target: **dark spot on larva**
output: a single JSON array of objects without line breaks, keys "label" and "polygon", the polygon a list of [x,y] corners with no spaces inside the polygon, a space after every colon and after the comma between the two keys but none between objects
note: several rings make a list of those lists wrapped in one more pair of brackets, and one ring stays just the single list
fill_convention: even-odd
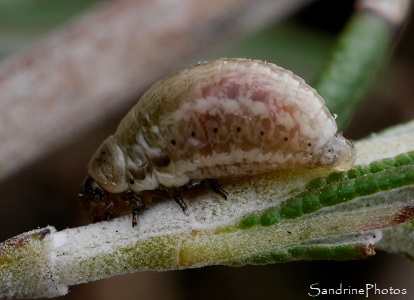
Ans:
[{"label": "dark spot on larva", "polygon": [[213,128],[213,132],[216,133],[218,132],[218,129],[217,128]]},{"label": "dark spot on larva", "polygon": [[171,143],[172,145],[176,145],[176,141],[175,140],[171,140]]},{"label": "dark spot on larva", "polygon": [[285,137],[284,140],[286,143],[288,141],[288,137]]},{"label": "dark spot on larva", "polygon": [[239,128],[238,126],[236,129],[237,132],[240,132],[241,130],[240,126]]},{"label": "dark spot on larva", "polygon": [[312,144],[310,143],[308,143],[308,147],[311,147]]},{"label": "dark spot on larva", "polygon": [[196,133],[193,131],[192,133],[191,131],[191,136],[194,137],[195,137]]},{"label": "dark spot on larva", "polygon": [[262,137],[264,135],[264,131],[261,131],[260,134]]},{"label": "dark spot on larva", "polygon": [[160,155],[153,158],[152,160],[155,165],[159,167],[165,167],[169,165],[171,161],[169,157],[169,156],[164,153],[161,153]]}]

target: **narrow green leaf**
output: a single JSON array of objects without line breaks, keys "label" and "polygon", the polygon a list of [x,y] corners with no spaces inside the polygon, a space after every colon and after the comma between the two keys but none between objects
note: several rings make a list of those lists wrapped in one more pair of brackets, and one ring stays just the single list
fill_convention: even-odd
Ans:
[{"label": "narrow green leaf", "polygon": [[312,85],[325,100],[327,106],[333,114],[338,114],[337,122],[339,130],[343,130],[349,122],[353,114],[370,86],[370,84],[380,68],[387,59],[390,51],[393,39],[393,30],[388,22],[382,18],[376,15],[365,13],[357,13],[350,20],[346,28],[339,38],[333,50],[330,58]]}]

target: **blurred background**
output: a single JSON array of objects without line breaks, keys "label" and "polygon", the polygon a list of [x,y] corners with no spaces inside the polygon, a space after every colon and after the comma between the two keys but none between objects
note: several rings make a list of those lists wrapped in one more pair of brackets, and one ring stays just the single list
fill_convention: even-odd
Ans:
[{"label": "blurred background", "polygon": [[[409,294],[413,294],[414,264],[400,257],[380,252],[368,260],[339,262],[329,261],[304,262],[235,268],[217,266],[198,269],[160,273],[148,272],[126,275],[72,287],[65,299],[190,299],[307,299],[310,285],[317,282],[321,287],[336,288],[341,282],[345,287],[362,288],[368,283],[376,284],[382,288],[407,288]],[[89,224],[78,198],[82,182],[87,173],[86,166],[93,153],[103,140],[115,130],[119,121],[141,95],[135,95],[129,104],[98,124],[70,139],[63,145],[0,183],[0,241],[35,228],[53,224],[58,230]],[[336,38],[352,12],[353,1],[307,1],[297,10],[287,17],[275,20],[272,25],[242,39],[232,39],[206,51],[199,60],[206,60],[222,57],[246,57],[270,61],[293,71],[308,82],[312,80],[326,58]],[[414,115],[414,45],[413,41],[414,23],[411,19],[394,51],[388,65],[383,69],[344,135],[355,140],[392,125],[412,119]],[[44,35],[100,2],[96,0],[54,0],[3,0],[0,4],[0,60],[27,47]],[[370,299],[392,299],[396,296],[369,296]],[[357,296],[351,297],[342,296],[341,299],[362,299]]]}]

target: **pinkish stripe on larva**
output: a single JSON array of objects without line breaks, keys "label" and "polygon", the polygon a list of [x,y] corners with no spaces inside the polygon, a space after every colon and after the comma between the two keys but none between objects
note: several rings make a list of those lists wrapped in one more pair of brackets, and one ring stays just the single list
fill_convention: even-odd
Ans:
[{"label": "pinkish stripe on larva", "polygon": [[[153,85],[136,105],[121,122],[114,136],[109,138],[106,143],[114,143],[123,153],[124,159],[111,159],[111,147],[103,145],[97,152],[90,165],[90,174],[104,189],[114,193],[131,189],[136,192],[155,189],[159,184],[166,187],[179,187],[194,179],[214,179],[263,173],[278,169],[290,170],[300,167],[313,168],[318,167],[341,170],[350,168],[355,160],[355,151],[352,144],[336,133],[337,127],[322,98],[300,78],[289,71],[272,64],[255,60],[239,59],[220,59],[212,62],[201,63],[178,72]],[[146,163],[149,167],[147,174],[140,171]],[[106,168],[101,168],[104,161]]]}]

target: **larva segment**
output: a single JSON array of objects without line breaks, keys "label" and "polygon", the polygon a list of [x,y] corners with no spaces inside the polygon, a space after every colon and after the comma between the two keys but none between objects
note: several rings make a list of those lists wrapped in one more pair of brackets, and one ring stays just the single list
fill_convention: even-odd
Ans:
[{"label": "larva segment", "polygon": [[[349,168],[355,158],[354,149],[350,143],[336,135],[337,127],[322,98],[300,78],[288,71],[273,64],[254,60],[238,59],[221,59],[216,61],[198,64],[170,76],[152,86],[121,123],[115,135],[119,145],[128,145],[135,143],[142,145],[160,184],[167,187],[184,185],[191,179],[218,178],[257,174],[277,169],[294,169],[298,167],[312,168],[316,167],[345,169]],[[168,164],[157,164],[161,155]],[[340,163],[345,159],[351,163]]]}]

